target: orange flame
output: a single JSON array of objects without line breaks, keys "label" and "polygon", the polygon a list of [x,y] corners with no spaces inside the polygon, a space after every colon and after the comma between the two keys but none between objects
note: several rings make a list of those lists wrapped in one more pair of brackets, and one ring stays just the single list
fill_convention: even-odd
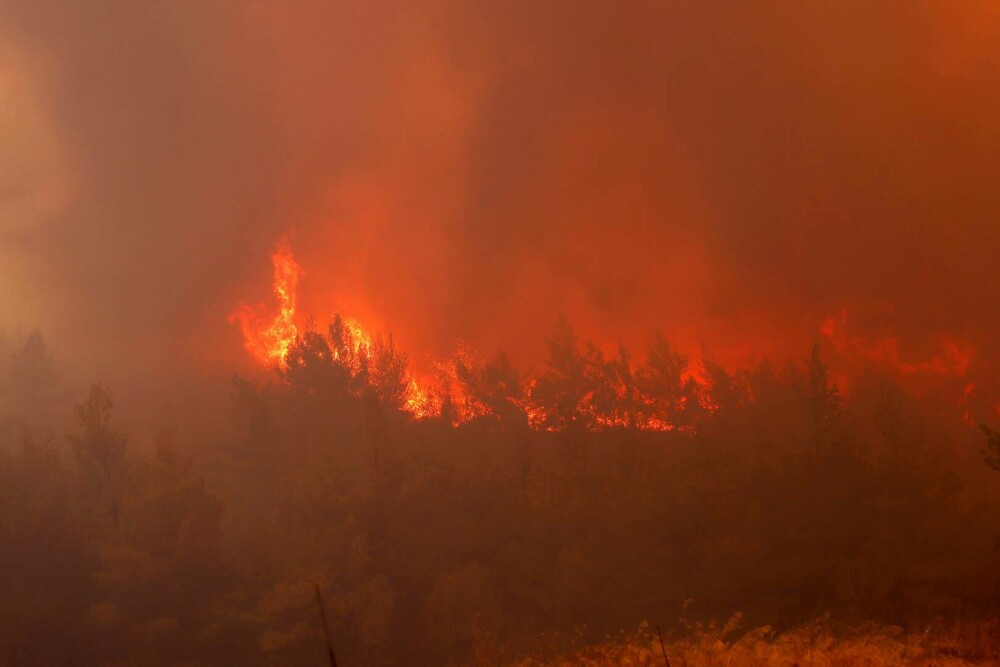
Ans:
[{"label": "orange flame", "polygon": [[284,367],[288,353],[298,336],[295,320],[297,284],[303,271],[294,258],[287,242],[281,242],[271,256],[273,267],[273,289],[278,301],[278,313],[268,319],[266,305],[262,303],[251,306],[242,301],[228,317],[230,323],[239,323],[244,339],[244,346],[262,365]]},{"label": "orange flame", "polygon": [[[277,312],[271,311],[264,302],[252,306],[242,301],[229,316],[229,322],[240,324],[245,348],[262,366],[284,370],[289,368],[289,355],[303,333],[296,324],[297,286],[303,271],[295,259],[287,242],[280,242],[271,256],[273,267],[273,291],[277,301]],[[467,395],[467,379],[460,374],[483,366],[483,361],[469,345],[460,345],[453,359],[431,362],[432,373],[416,376],[408,367],[405,371],[401,408],[417,419],[446,416],[454,425],[466,423],[478,418],[496,416],[482,398]],[[382,341],[374,337],[356,320],[344,319],[338,337],[338,344],[331,349],[332,358],[357,373],[376,371]],[[673,424],[653,416],[599,414],[590,402],[593,397],[588,395],[581,399],[579,410],[588,417],[595,428],[638,428],[644,430],[668,431],[676,428]],[[529,427],[538,430],[556,430],[544,409],[533,398],[538,381],[528,378],[506,401],[524,412]],[[695,370],[687,369],[684,375],[684,381],[694,380],[703,387],[706,383]],[[627,391],[623,386],[615,388],[619,393]]]}]

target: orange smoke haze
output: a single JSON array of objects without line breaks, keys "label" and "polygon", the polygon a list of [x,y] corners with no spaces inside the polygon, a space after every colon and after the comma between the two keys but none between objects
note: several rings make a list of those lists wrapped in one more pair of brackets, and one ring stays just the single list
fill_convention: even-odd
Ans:
[{"label": "orange smoke haze", "polygon": [[[899,339],[892,336],[874,337],[849,333],[848,308],[844,305],[836,316],[828,316],[817,329],[829,342],[827,362],[832,364],[833,380],[841,392],[849,392],[855,378],[869,370],[887,372],[913,387],[930,381],[946,402],[957,403],[963,411],[965,420],[974,425],[973,411],[981,417],[984,411],[976,409],[975,403],[994,398],[994,388],[969,377],[976,354],[974,347],[952,337],[941,336],[937,353],[925,359],[908,359],[901,356]],[[264,368],[285,371],[289,365],[303,363],[299,355],[290,361],[290,352],[309,335],[315,335],[316,318],[297,311],[299,280],[303,273],[287,240],[282,240],[272,254],[274,310],[264,302],[251,306],[241,301],[228,320],[240,326],[246,351]],[[474,369],[483,365],[484,359],[469,343],[461,343],[445,358],[434,358],[429,354],[415,355],[422,363],[413,364],[408,359],[402,408],[418,419],[441,416],[447,402],[457,424],[488,414],[488,409],[464,394],[459,368]],[[329,340],[332,359],[348,365],[354,374],[376,372],[378,351],[385,348],[380,333],[376,339],[357,319],[342,319],[338,313],[319,325],[344,331],[346,349]],[[683,370],[682,379],[706,391],[711,385],[699,360],[702,350],[690,350],[685,354],[690,364]],[[517,405],[526,411],[531,425],[544,428],[545,416],[532,398],[536,380],[527,378],[523,399],[517,399]],[[676,426],[653,416],[639,426],[651,430],[670,430]],[[595,424],[600,428],[624,426],[615,418],[597,417]],[[629,391],[628,384],[617,384],[614,389],[621,399]],[[704,408],[714,410],[703,391],[697,391]],[[588,404],[593,397],[589,395],[582,400]],[[974,370],[982,372],[981,365]]]},{"label": "orange smoke haze", "polygon": [[335,651],[340,665],[561,664],[602,655],[672,665],[729,655],[779,659],[802,637],[814,663],[865,651],[865,656],[1000,662],[1000,0],[632,0],[0,0],[0,523],[0,664],[316,665]]},{"label": "orange smoke haze", "polygon": [[[518,367],[537,372],[544,366],[544,339],[559,313],[606,351],[623,344],[638,355],[656,330],[689,354],[705,347],[729,367],[757,358],[802,359],[818,336],[831,351],[896,366],[902,374],[952,376],[968,361],[968,381],[997,368],[1000,322],[996,258],[1000,253],[997,141],[1000,137],[1000,16],[989,3],[691,3],[418,3],[135,3],[3,2],[0,35],[9,54],[0,83],[13,111],[0,122],[0,170],[14,186],[5,206],[4,250],[19,261],[5,263],[0,278],[7,331],[42,326],[56,353],[85,377],[164,376],[193,372],[224,378],[247,367],[238,332],[223,318],[241,298],[268,293],[267,252],[293,226],[296,258],[307,271],[298,291],[300,318],[346,312],[373,331],[391,332],[415,368],[429,371],[463,340],[486,353],[503,347]],[[268,332],[255,305],[234,315],[244,331],[259,340],[287,336],[288,321]],[[851,330],[826,336],[816,328],[845,305]]]},{"label": "orange smoke haze", "polygon": [[903,375],[923,374],[954,378],[961,378],[966,376],[975,353],[974,348],[960,340],[944,336],[940,342],[940,352],[929,358],[921,360],[906,360],[901,357],[899,340],[894,337],[875,338],[848,334],[848,308],[842,307],[838,317],[829,317],[821,324],[820,331],[831,342],[838,353],[888,367]]}]

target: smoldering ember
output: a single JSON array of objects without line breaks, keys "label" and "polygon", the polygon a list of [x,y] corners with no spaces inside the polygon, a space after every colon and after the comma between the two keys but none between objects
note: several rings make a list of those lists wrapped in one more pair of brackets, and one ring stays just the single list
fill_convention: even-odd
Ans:
[{"label": "smoldering ember", "polygon": [[657,2],[253,0],[182,1],[0,0],[0,666],[419,665],[459,666],[1000,665],[1000,9],[990,2]]}]

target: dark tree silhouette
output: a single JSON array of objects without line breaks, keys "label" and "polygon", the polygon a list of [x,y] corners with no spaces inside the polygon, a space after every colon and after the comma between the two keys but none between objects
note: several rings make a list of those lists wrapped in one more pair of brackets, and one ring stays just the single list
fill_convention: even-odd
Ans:
[{"label": "dark tree silhouette", "polygon": [[737,377],[727,371],[708,350],[703,348],[701,360],[701,364],[708,386],[706,391],[708,402],[714,409],[723,414],[737,410],[744,403],[745,392]]},{"label": "dark tree silhouette", "polygon": [[1000,432],[994,431],[988,425],[982,424],[981,428],[987,438],[986,447],[980,451],[986,464],[995,470],[1000,470]]},{"label": "dark tree silhouette", "polygon": [[406,354],[396,349],[391,335],[386,338],[377,335],[373,342],[371,352],[371,384],[376,396],[382,404],[397,409],[402,409],[407,396],[409,385],[409,377],[407,369],[408,362]]},{"label": "dark tree silhouette", "polygon": [[841,401],[837,387],[829,381],[829,375],[828,368],[822,360],[818,341],[813,347],[810,355],[806,362],[806,390],[809,398],[812,415],[813,423],[817,437],[822,437],[830,431],[841,408]]},{"label": "dark tree silhouette", "polygon": [[585,404],[593,389],[591,379],[588,374],[588,360],[581,351],[578,338],[565,318],[560,315],[553,334],[545,340],[548,351],[547,372],[538,379],[533,398],[545,412],[545,427],[560,429],[572,425],[588,425],[584,410]]},{"label": "dark tree silhouette", "polygon": [[36,395],[50,389],[56,381],[56,374],[52,366],[42,334],[39,330],[35,330],[28,337],[22,349],[11,356],[9,368],[9,372],[12,388],[29,395]]},{"label": "dark tree silhouette", "polygon": [[100,384],[93,384],[86,400],[75,407],[75,414],[80,430],[79,434],[69,436],[78,464],[85,478],[89,480],[90,492],[95,494],[97,502],[107,510],[116,524],[119,518],[124,470],[125,438],[111,427],[111,415],[113,403],[110,393]]},{"label": "dark tree silhouette", "polygon": [[355,395],[361,395],[367,388],[371,379],[370,374],[368,349],[363,349],[363,344],[355,340],[350,329],[339,314],[334,314],[334,319],[328,330],[330,349],[337,364],[346,370],[349,376],[349,388],[351,393]]},{"label": "dark tree silhouette", "polygon": [[680,413],[684,410],[686,394],[682,375],[688,364],[688,357],[672,350],[661,334],[657,333],[648,347],[646,363],[636,371],[636,382],[644,398],[642,408],[646,415],[677,426],[681,420]]},{"label": "dark tree silhouette", "polygon": [[[523,406],[526,399],[526,377],[517,371],[503,351],[498,351],[490,361],[480,365],[458,359],[456,363],[456,375],[473,414],[490,416],[496,419],[502,429],[527,426],[527,417]],[[450,393],[446,398],[450,401]]]},{"label": "dark tree silhouette", "polygon": [[343,396],[348,392],[351,379],[350,367],[339,361],[331,345],[331,340],[310,328],[302,334],[289,351],[285,366],[280,373],[286,382],[309,393],[324,396]]},{"label": "dark tree silhouette", "polygon": [[623,345],[619,345],[617,355],[609,359],[605,359],[604,355],[592,345],[588,344],[587,348],[588,374],[594,388],[591,403],[598,421],[603,425],[633,429],[638,426],[640,406],[640,400],[629,353]]}]

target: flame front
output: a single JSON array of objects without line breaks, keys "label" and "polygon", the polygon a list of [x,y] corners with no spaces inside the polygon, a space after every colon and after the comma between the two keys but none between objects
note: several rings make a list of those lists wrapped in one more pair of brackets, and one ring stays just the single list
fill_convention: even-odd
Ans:
[{"label": "flame front", "polygon": [[[358,320],[335,318],[328,335],[296,324],[297,288],[303,272],[287,242],[280,243],[271,256],[276,309],[241,302],[228,319],[240,325],[246,350],[263,366],[278,370],[286,381],[292,382],[291,373],[310,364],[308,345],[319,345],[319,358],[340,365],[352,379],[355,394],[368,390],[417,419],[440,417],[456,425],[482,418],[507,419],[512,409],[529,428],[553,431],[578,422],[593,430],[624,429],[659,431],[693,428],[690,416],[716,412],[711,389],[716,380],[706,377],[704,362],[690,364],[686,355],[677,355],[670,372],[679,374],[677,386],[669,390],[666,404],[657,387],[639,387],[625,352],[609,357],[589,343],[586,350],[567,354],[576,355],[591,383],[571,397],[552,395],[552,380],[549,376],[519,377],[509,365],[491,366],[468,345],[460,346],[450,359],[423,364],[423,373],[414,373],[405,354],[395,349],[393,342],[371,334]],[[968,374],[975,349],[956,338],[942,339],[940,354],[918,361],[903,360],[898,339],[891,337],[872,338],[847,334],[847,307],[820,322],[819,333],[832,344],[841,366],[872,364],[889,368],[901,377],[947,379],[961,384],[958,403],[971,424],[971,407],[987,395]],[[850,386],[850,376],[835,369],[832,376],[842,392]]]},{"label": "flame front", "polygon": [[[295,371],[312,363],[307,356],[320,350],[318,358],[340,365],[351,378],[368,387],[417,419],[442,417],[457,425],[479,418],[499,418],[498,411],[521,411],[526,426],[538,430],[558,430],[559,422],[536,397],[538,379],[518,377],[509,366],[503,367],[499,380],[503,395],[469,393],[488,365],[469,345],[461,345],[452,359],[428,363],[432,371],[421,376],[412,372],[403,353],[396,351],[390,338],[373,337],[357,320],[335,317],[328,334],[318,333],[310,325],[301,330],[296,324],[297,288],[303,272],[287,242],[281,242],[271,256],[273,267],[273,292],[277,302],[276,312],[263,303],[250,305],[242,301],[229,317],[230,322],[239,324],[247,351],[263,366],[278,370],[288,382]],[[651,413],[652,406],[645,405],[649,414],[607,414],[597,409],[593,392],[582,394],[574,411],[594,429],[617,428],[635,428],[643,430],[673,430],[675,425]],[[621,384],[612,390],[621,397],[632,390]],[[309,345],[319,346],[310,352]]]}]

